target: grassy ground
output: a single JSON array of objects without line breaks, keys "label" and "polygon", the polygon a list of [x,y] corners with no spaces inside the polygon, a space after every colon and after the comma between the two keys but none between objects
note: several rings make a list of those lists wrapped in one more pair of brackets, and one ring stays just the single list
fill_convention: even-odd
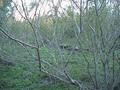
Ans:
[{"label": "grassy ground", "polygon": [[[55,81],[53,80],[45,74],[40,72],[39,71],[38,65],[38,61],[35,61],[32,57],[28,55],[28,53],[21,49],[19,48],[21,47],[15,47],[17,48],[13,51],[14,50],[7,49],[9,53],[11,51],[14,55],[15,59],[13,61],[15,64],[15,66],[9,66],[0,64],[0,90],[78,90],[78,88],[74,86],[58,81]],[[46,48],[42,48],[41,51],[41,58],[51,60],[56,58],[54,57],[49,55],[49,52],[47,53],[48,50]],[[78,73],[77,71],[76,71],[74,75]],[[76,69],[73,69],[74,72]],[[74,68],[74,66],[72,67]]]},{"label": "grassy ground", "polygon": [[[7,46],[3,45],[2,49],[9,53],[10,56],[12,56],[11,61],[15,63],[15,66],[8,66],[0,64],[0,90],[79,90],[78,88],[72,85],[67,84],[59,81],[54,80],[47,76],[46,74],[39,72],[38,63],[32,56],[28,54],[25,49],[17,44],[13,43]],[[87,71],[87,64],[82,54],[77,52],[75,52],[71,55],[70,56],[70,52],[62,50],[63,56],[65,58],[61,59],[60,53],[56,50],[52,48],[53,49],[47,49],[49,48],[42,47],[40,50],[41,59],[43,60],[47,60],[50,64],[51,63],[55,65],[59,65],[59,68],[69,60],[69,64],[67,68],[67,69],[70,73],[71,76],[75,79],[79,80],[84,81],[85,84],[90,85],[91,83],[90,78]],[[90,54],[86,53],[86,57],[89,61],[90,66],[89,68],[91,72],[94,72],[94,67],[93,62],[91,58],[92,58]],[[104,79],[100,77],[104,75],[101,72],[102,68],[101,67],[101,65],[97,74],[100,80],[104,81]],[[49,71],[54,73],[55,71],[46,65],[44,65],[48,70]],[[30,48],[30,52],[35,55],[35,54],[34,50],[31,50]],[[12,45],[11,46],[11,47],[8,46]]]},{"label": "grassy ground", "polygon": [[[0,69],[0,90],[77,90],[77,88],[73,86],[68,85],[61,82],[56,82],[48,83],[42,80],[42,77],[46,76],[45,75],[37,71],[31,71],[24,68],[28,66],[27,65],[22,67],[18,66],[8,66],[4,67],[6,66],[1,66]],[[34,68],[33,66],[32,68]]]}]

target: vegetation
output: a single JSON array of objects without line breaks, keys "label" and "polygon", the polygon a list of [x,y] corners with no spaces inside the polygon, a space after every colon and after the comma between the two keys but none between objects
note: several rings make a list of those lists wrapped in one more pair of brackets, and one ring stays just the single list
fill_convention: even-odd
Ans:
[{"label": "vegetation", "polygon": [[[0,65],[0,90],[62,90],[120,90],[120,29],[120,0],[69,0],[65,2],[70,3],[67,7],[62,6],[64,0],[59,0],[57,1],[53,0],[31,1],[29,6],[25,0],[22,0],[18,3],[13,0],[12,1],[6,0],[1,0],[0,3]],[[41,5],[41,3],[48,3],[48,10],[44,9],[44,4]],[[19,17],[15,15],[19,13]],[[33,14],[31,17],[31,12]]]}]

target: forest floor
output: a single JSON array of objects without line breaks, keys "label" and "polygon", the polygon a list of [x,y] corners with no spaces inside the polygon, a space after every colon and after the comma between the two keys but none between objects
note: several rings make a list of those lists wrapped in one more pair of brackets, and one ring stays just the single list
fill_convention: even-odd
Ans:
[{"label": "forest floor", "polygon": [[[12,58],[10,59],[15,65],[7,65],[0,63],[0,90],[79,90],[78,88],[74,86],[57,80],[51,77],[44,73],[40,72],[39,67],[38,61],[33,58],[31,54],[30,56],[29,53],[24,50],[26,49],[21,49],[21,47],[16,46],[13,52],[13,48],[11,45],[11,49],[6,49],[8,53],[11,53]],[[63,61],[60,57],[60,53],[57,50],[52,48],[51,49],[45,48],[47,47],[42,47],[40,50],[41,60],[44,60],[48,62],[53,65],[58,65],[58,70],[62,64],[63,66],[69,59],[69,63],[67,67],[68,68],[66,68],[72,78],[78,80],[82,81],[84,85],[91,86],[91,81],[90,77],[88,73],[88,65],[85,59],[87,59],[89,62],[89,70],[90,72],[94,72],[94,67],[93,60],[90,54],[91,53],[86,52],[84,53],[86,57],[85,57],[79,52],[74,52],[72,55],[69,51],[65,50],[62,50],[62,53],[64,58]],[[104,81],[101,62],[98,62],[99,71],[98,71],[97,75],[101,81],[101,82],[98,83],[103,83]],[[51,74],[51,72],[56,73],[57,71],[56,69],[56,71],[43,63],[43,64]],[[29,51],[32,52],[35,56],[35,52],[32,50]],[[13,57],[13,60],[11,60],[12,59]],[[57,75],[59,75],[58,73]]]},{"label": "forest floor", "polygon": [[[62,82],[48,82],[47,78],[50,78],[46,76],[47,75],[42,74],[38,71],[31,70],[27,70],[28,65],[27,67],[27,65],[23,65],[19,66],[0,66],[0,90],[79,90],[76,87],[66,84]],[[34,68],[33,65],[32,68]]]},{"label": "forest floor", "polygon": [[[15,65],[11,66],[0,64],[0,90],[78,90],[78,88],[72,85],[67,84],[63,82],[57,81],[52,80],[50,77],[45,74],[40,72],[38,66],[38,61],[32,60],[31,57],[27,56],[27,54],[25,53],[19,53],[18,55],[17,53],[15,57],[18,57],[14,60]],[[80,69],[75,68],[74,64],[75,64],[74,62],[72,67],[71,65],[74,75],[77,75],[79,71],[78,70]],[[44,54],[41,56],[48,58],[45,52],[46,49],[43,49],[41,53]]]}]

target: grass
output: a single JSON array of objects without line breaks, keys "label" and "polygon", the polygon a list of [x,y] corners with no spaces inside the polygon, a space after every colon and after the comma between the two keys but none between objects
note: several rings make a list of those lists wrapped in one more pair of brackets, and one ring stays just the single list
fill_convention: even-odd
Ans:
[{"label": "grass", "polygon": [[[25,69],[26,67],[28,68],[29,66],[22,65],[18,66],[20,65],[17,65],[13,66],[1,66],[0,71],[0,90],[79,90],[76,87],[66,84],[62,82],[45,83],[42,79],[43,76],[44,78],[45,74],[39,72],[39,70],[37,71],[36,69],[36,71],[33,69],[34,70],[29,70]],[[36,67],[32,66],[31,68],[34,68]]]},{"label": "grass", "polygon": [[[25,50],[20,48],[22,47],[16,46],[16,49],[14,51],[10,49],[5,48],[7,49],[5,50],[8,50],[9,54],[11,52],[13,52],[12,55],[13,56],[16,58],[12,61],[16,63],[15,66],[8,66],[0,64],[0,90],[78,90],[78,88],[74,86],[61,82],[53,82],[52,80],[52,83],[48,81],[45,81],[46,78],[43,78],[47,75],[46,74],[39,72],[38,63],[38,61],[36,61],[29,56],[27,52],[23,51]],[[53,56],[48,53],[52,51],[50,51],[45,48],[41,48],[41,52],[42,56],[41,54],[42,59],[48,60],[49,61],[54,59],[55,61],[55,58],[58,58]],[[52,53],[53,54],[55,53],[53,52],[57,52],[53,50]],[[53,62],[52,60],[51,64]]]},{"label": "grass", "polygon": [[[8,46],[7,45],[3,45],[2,47],[6,52],[10,53],[12,57],[11,59],[15,64],[15,66],[7,66],[0,64],[0,90],[79,90],[78,88],[72,85],[67,84],[63,82],[52,80],[45,74],[41,72],[39,72],[38,63],[38,61],[34,60],[32,56],[31,56],[26,52],[24,48],[15,43],[12,43],[12,45],[11,44],[10,45],[8,43]],[[62,55],[63,53],[64,58],[59,58],[61,57],[59,52],[55,49],[49,49],[45,47],[42,47],[40,50],[41,59],[43,60],[47,60],[50,63],[57,66],[58,64],[60,69],[69,59],[69,63],[70,62],[66,68],[71,76],[72,77],[75,79],[80,80],[89,85],[91,81],[90,82],[90,78],[87,72],[87,63],[86,63],[82,54],[77,52],[77,53],[75,52],[74,54],[70,55],[70,53],[68,51],[64,50],[62,50]],[[93,74],[94,72],[94,68],[92,58],[90,54],[88,53],[86,53],[86,58],[89,60],[90,64],[90,69]],[[56,71],[48,66],[43,64],[48,70],[49,72],[56,73]],[[99,68],[100,72],[99,70],[98,77],[101,78],[101,72],[102,68]],[[30,49],[30,52],[32,52],[34,56],[35,55],[35,51]]]}]

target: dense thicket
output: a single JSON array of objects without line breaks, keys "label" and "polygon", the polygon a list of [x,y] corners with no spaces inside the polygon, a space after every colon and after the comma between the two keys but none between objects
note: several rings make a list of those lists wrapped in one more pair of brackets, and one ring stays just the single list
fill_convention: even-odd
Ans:
[{"label": "dense thicket", "polygon": [[[7,8],[11,2],[6,1],[0,9],[0,35],[1,33],[0,40],[0,54],[2,58],[9,57],[12,61],[12,62],[16,63],[16,67],[20,66],[19,67],[26,71],[31,72],[33,76],[34,71],[37,72],[40,70],[41,73],[46,73],[45,77],[40,79],[42,82],[46,82],[46,78],[48,75],[51,79],[49,80],[47,77],[47,83],[56,82],[61,83],[60,81],[73,85],[77,87],[81,90],[119,90],[120,86],[120,60],[119,62],[120,56],[120,2],[117,0],[88,0],[84,2],[80,0],[73,1],[75,0],[65,1],[70,3],[69,7],[63,8],[60,4],[63,2],[59,0],[57,6],[54,2],[54,0],[48,1],[51,6],[50,10],[47,13],[39,14],[36,12],[42,12],[39,9],[39,2],[32,2],[28,8],[23,0],[21,0],[21,7],[12,2],[14,9]],[[15,10],[21,15],[21,19],[19,21],[17,16],[15,18],[15,11],[9,11],[11,10]],[[33,10],[35,10],[33,17],[29,17],[29,13]],[[33,85],[37,83],[39,86],[39,82],[36,80]],[[28,87],[23,85],[22,89]],[[11,17],[7,14],[11,13]],[[29,88],[37,88],[33,86]],[[37,76],[33,78],[38,78]],[[68,89],[63,88],[66,90]],[[38,69],[39,66],[39,70]]]}]

